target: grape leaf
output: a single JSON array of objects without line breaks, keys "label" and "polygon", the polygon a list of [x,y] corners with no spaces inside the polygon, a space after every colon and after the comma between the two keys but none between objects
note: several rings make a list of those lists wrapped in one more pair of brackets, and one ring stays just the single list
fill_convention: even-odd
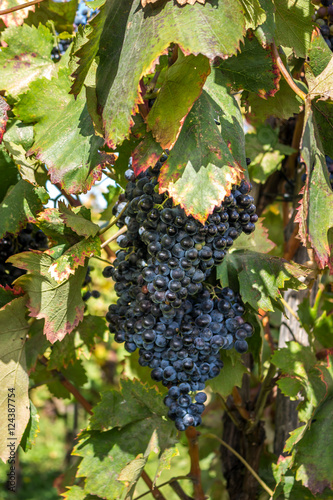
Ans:
[{"label": "grape leaf", "polygon": [[319,75],[315,76],[309,64],[305,64],[305,73],[309,88],[309,98],[314,99],[318,97],[321,100],[333,100],[333,56],[330,61],[323,71]]},{"label": "grape leaf", "polygon": [[277,245],[269,239],[268,234],[268,230],[263,224],[263,218],[260,218],[256,224],[256,230],[248,236],[243,233],[234,241],[233,250],[254,250],[261,253],[268,253]]},{"label": "grape leaf", "polygon": [[330,62],[332,58],[332,53],[324,39],[321,34],[319,28],[315,28],[313,32],[311,41],[308,52],[308,65],[310,66],[313,73],[316,77],[320,75],[325,69]]},{"label": "grape leaf", "polygon": [[52,23],[56,31],[60,33],[65,31],[69,33],[73,33],[73,25],[78,5],[78,0],[68,0],[65,2],[58,2],[51,0],[44,0],[33,13],[31,11],[25,21],[27,25],[38,27],[40,23],[45,25],[48,21]]},{"label": "grape leaf", "polygon": [[249,38],[248,36],[245,40],[240,53],[220,63],[219,67],[222,73],[234,90],[245,90],[253,92],[264,98],[274,95],[277,91],[280,78],[280,74],[275,62],[271,48],[264,49],[255,37]]},{"label": "grape leaf", "polygon": [[[165,409],[162,398],[155,388],[149,388],[138,381],[127,381],[122,382],[121,392],[111,391],[103,393],[101,401],[95,409],[91,420],[93,429],[82,433],[79,442],[75,448],[73,454],[82,457],[78,470],[77,477],[85,477],[85,492],[97,495],[110,500],[119,499],[126,490],[130,491],[137,482],[146,463],[149,455],[153,451],[160,456],[156,476],[165,468],[170,468],[170,459],[178,453],[175,447],[176,435],[173,423],[162,418],[165,414]],[[102,432],[94,429],[110,429]]]},{"label": "grape leaf", "polygon": [[[204,90],[185,120],[183,127],[177,141],[168,158],[162,167],[159,179],[160,192],[168,191],[170,196],[174,199],[175,204],[180,204],[187,214],[191,214],[201,222],[205,221],[216,205],[220,204],[224,197],[229,194],[233,184],[237,184],[243,176],[242,169],[233,155],[229,142],[225,142],[214,120],[224,114],[222,110]],[[235,128],[238,132],[238,123],[236,119]],[[225,95],[226,99],[232,97]]]},{"label": "grape leaf", "polygon": [[23,26],[11,27],[5,30],[2,35],[2,40],[8,44],[8,47],[2,47],[0,53],[0,89],[6,90],[7,94],[13,97],[16,97],[27,90],[30,83],[39,78],[44,77],[49,80],[56,72],[56,67],[50,57],[53,46],[53,36],[47,27],[41,25],[37,28],[24,25]]},{"label": "grape leaf", "polygon": [[[3,307],[0,311],[0,349],[1,355],[0,364],[1,380],[0,411],[1,415],[0,422],[0,432],[2,439],[0,442],[0,457],[5,463],[10,456],[13,457],[29,419],[29,399],[28,395],[29,381],[26,369],[26,364],[24,346],[29,326],[25,318],[26,308],[26,297],[20,297],[12,301]],[[9,421],[8,419],[13,407],[15,411],[11,414],[15,416],[14,425],[14,431],[10,431]]]},{"label": "grape leaf", "polygon": [[266,19],[266,14],[264,9],[262,9],[259,0],[241,0],[246,21],[246,29],[255,29],[259,25],[263,24]]},{"label": "grape leaf", "polygon": [[32,448],[35,443],[35,440],[40,430],[39,427],[39,415],[36,408],[30,399],[30,418],[21,440],[20,445],[25,452]]},{"label": "grape leaf", "polygon": [[0,202],[1,204],[10,186],[14,185],[18,182],[19,178],[18,171],[15,164],[12,159],[7,152],[3,144],[0,144],[0,174],[1,178],[0,195]]},{"label": "grape leaf", "polygon": [[27,369],[29,373],[34,370],[37,362],[38,357],[45,353],[46,349],[50,347],[50,343],[47,339],[44,334],[44,320],[37,320],[32,323],[29,329],[29,336],[27,340],[25,348]]},{"label": "grape leaf", "polygon": [[213,379],[208,381],[207,383],[215,393],[216,392],[220,394],[225,398],[228,397],[231,393],[234,386],[241,387],[242,383],[243,374],[247,372],[247,370],[242,361],[240,355],[234,356],[230,356],[228,352],[221,350],[221,358],[224,364],[222,369],[219,375]]},{"label": "grape leaf", "polygon": [[275,15],[276,27],[276,44],[292,48],[296,56],[304,58],[310,45],[311,35],[313,27],[312,17],[314,13],[314,6],[306,0],[299,0],[296,2],[293,0],[276,0],[274,1],[276,11]]},{"label": "grape leaf", "polygon": [[[68,490],[65,492],[61,493],[61,496],[66,500],[86,500],[87,496],[85,492],[84,493],[84,489],[76,485],[74,485],[70,487],[67,486]],[[90,495],[90,500],[91,500],[92,497]]]},{"label": "grape leaf", "polygon": [[330,101],[323,101],[319,100],[312,100],[312,105],[313,115],[316,123],[316,127],[325,153],[326,154],[333,158],[333,143],[332,139],[333,133],[333,103]]},{"label": "grape leaf", "polygon": [[236,162],[246,170],[245,145],[245,140],[242,114],[238,103],[235,97],[230,94],[226,85],[226,79],[221,73],[218,68],[213,68],[211,73],[208,77],[205,84],[204,89],[215,103],[211,102],[216,111],[215,117],[220,124],[221,132],[224,141],[228,143]]},{"label": "grape leaf", "polygon": [[76,99],[68,94],[70,87],[69,68],[60,68],[58,77],[51,80],[41,79],[35,81],[31,84],[28,92],[20,96],[20,99],[14,108],[14,113],[24,122],[28,123],[35,122],[35,142],[27,154],[36,154],[37,159],[46,164],[52,183],[58,184],[69,193],[85,192],[90,189],[94,182],[101,177],[102,162],[99,150],[103,144],[103,139],[95,134],[93,124],[88,111],[85,97],[83,93]]},{"label": "grape leaf", "polygon": [[[299,113],[303,102],[295,93],[284,79],[281,79],[279,83],[279,90],[272,96],[264,100],[256,94],[252,92],[242,94],[242,101],[246,109],[246,117],[251,124],[263,123],[267,117],[273,115],[282,119],[288,119],[294,115]],[[297,86],[306,92],[307,90],[304,84],[296,80],[294,80]]]},{"label": "grape leaf", "polygon": [[61,283],[69,278],[69,276],[75,274],[75,270],[80,266],[84,266],[86,258],[90,258],[92,254],[100,255],[101,248],[100,250],[101,241],[98,236],[86,238],[80,241],[62,253],[62,255],[55,260],[50,267],[49,271],[51,276],[57,283]]},{"label": "grape leaf", "polygon": [[315,258],[320,268],[324,268],[327,264],[333,273],[333,264],[332,245],[329,238],[329,229],[333,227],[333,200],[332,191],[330,187],[325,159],[311,109],[307,105],[306,108],[301,147],[301,156],[306,165],[307,175],[305,185],[303,189],[303,197],[300,202],[295,222],[299,222],[299,235],[304,245],[309,246],[313,249]]},{"label": "grape leaf", "polygon": [[194,102],[199,96],[206,79],[210,71],[209,60],[200,54],[197,56],[192,55],[184,56],[180,50],[176,61],[166,72],[164,80],[153,106],[148,115],[146,122],[156,141],[160,143],[163,149],[171,149],[175,142],[178,136],[185,118],[192,107]]},{"label": "grape leaf", "polygon": [[75,274],[70,276],[69,279],[59,284],[51,277],[50,268],[55,260],[50,256],[37,251],[32,252],[24,252],[10,257],[9,262],[21,269],[27,270],[28,273],[22,276],[16,280],[15,285],[21,287],[29,295],[28,307],[31,316],[38,319],[45,318],[44,334],[52,344],[57,340],[61,340],[76,327],[83,318],[84,306],[81,296],[81,288],[86,272],[86,267],[80,267],[76,270]]},{"label": "grape leaf", "polygon": [[[100,23],[105,23],[99,44],[99,65],[97,75],[97,94],[99,103],[103,110],[103,117],[105,128],[105,138],[108,146],[114,148],[128,136],[133,122],[131,116],[138,110],[138,106],[142,101],[139,84],[142,77],[153,72],[160,56],[166,52],[170,43],[177,43],[184,53],[202,54],[211,59],[217,56],[225,57],[235,53],[243,36],[243,26],[244,20],[240,3],[227,1],[220,4],[218,9],[216,0],[207,1],[205,6],[198,4],[175,8],[172,2],[167,1],[157,4],[150,4],[143,10],[140,6],[140,0],[129,0],[123,1],[120,9],[119,2],[113,1],[105,5],[109,11],[100,17]],[[87,69],[87,63],[95,57],[95,47],[98,42],[93,35],[92,39],[80,49],[80,55],[84,62],[84,73]],[[194,25],[200,26],[200,34],[192,30]],[[76,70],[76,76],[80,79],[80,70]],[[228,37],[223,35],[228,29]],[[150,39],[154,42],[146,43]]]},{"label": "grape leaf", "polygon": [[[34,10],[36,6],[32,5],[11,13],[2,15],[1,19],[6,27],[13,26],[17,26],[22,24],[29,13],[30,10]],[[26,0],[0,0],[0,5],[3,10],[27,3]]]},{"label": "grape leaf", "polygon": [[311,423],[311,427],[307,428],[301,440],[297,445],[297,451],[294,466],[297,469],[296,474],[296,479],[301,480],[303,485],[307,487],[315,495],[323,493],[326,488],[333,489],[333,482],[331,462],[332,436],[332,423],[333,401],[333,396],[330,396],[320,405],[315,413]]},{"label": "grape leaf", "polygon": [[253,309],[257,311],[260,308],[265,311],[274,311],[274,306],[271,300],[276,301],[280,296],[280,291],[286,288],[299,289],[307,289],[305,282],[312,276],[311,270],[303,266],[301,266],[283,259],[256,252],[242,250],[228,253],[221,265],[217,267],[217,275],[218,279],[225,278],[225,273],[236,275],[239,283],[239,287],[242,292],[242,300],[250,304]]},{"label": "grape leaf", "polygon": [[26,224],[26,222],[35,222],[38,212],[42,210],[42,203],[47,201],[46,192],[44,188],[36,188],[22,179],[9,190],[0,205],[0,238],[7,232],[17,234]]},{"label": "grape leaf", "polygon": [[275,8],[273,2],[270,0],[260,0],[260,4],[266,15],[266,19],[264,23],[257,27],[256,31],[254,33],[258,40],[259,40],[263,47],[266,47],[274,41],[275,27]]},{"label": "grape leaf", "polygon": [[[82,207],[79,209],[68,206],[68,208],[63,202],[59,202],[58,206],[59,208],[61,218],[68,227],[69,227],[80,236],[88,237],[92,236],[92,237],[96,236],[96,235],[99,230],[99,226],[91,221],[91,217],[90,210],[87,210],[87,213],[82,212]],[[80,209],[80,213],[76,213],[79,211]]]},{"label": "grape leaf", "polygon": [[2,96],[0,96],[0,144],[1,144],[4,133],[6,131],[6,127],[8,119],[8,112],[10,109],[10,107]]}]

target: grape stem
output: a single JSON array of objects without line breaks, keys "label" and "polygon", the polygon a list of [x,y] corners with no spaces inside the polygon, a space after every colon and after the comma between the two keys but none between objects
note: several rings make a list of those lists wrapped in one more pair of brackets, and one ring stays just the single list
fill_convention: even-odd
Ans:
[{"label": "grape stem", "polygon": [[199,434],[196,429],[192,426],[191,426],[186,429],[185,433],[188,441],[189,448],[189,452],[191,463],[190,476],[192,477],[194,489],[194,494],[195,500],[205,500],[205,495],[202,487],[201,478],[201,472],[199,460],[199,455],[198,438],[197,440]]},{"label": "grape stem", "polygon": [[[84,408],[91,416],[93,414],[92,409],[92,405],[87,401],[73,384],[59,371],[55,369],[54,369],[50,371],[54,376],[58,377],[61,383],[75,398]],[[47,367],[48,361],[46,357],[42,355],[42,358],[39,358],[40,363]]]},{"label": "grape stem", "polygon": [[265,491],[270,495],[270,500],[271,500],[274,494],[273,490],[271,490],[267,484],[263,481],[262,480],[254,470],[242,456],[227,443],[217,436],[211,433],[206,433],[208,434],[202,434],[202,437],[215,439],[221,443],[221,445],[225,447],[238,458],[254,477]]},{"label": "grape stem", "polygon": [[281,295],[280,300],[281,302],[288,311],[294,316],[297,321],[301,324],[301,322],[299,318],[295,312],[294,312],[290,306]]},{"label": "grape stem", "polygon": [[277,65],[280,71],[288,84],[295,93],[304,101],[306,100],[307,96],[296,84],[292,77],[287,70],[282,61],[278,52],[277,45],[273,42],[271,46],[273,51],[274,56],[276,60]]},{"label": "grape stem", "polygon": [[10,8],[5,9],[0,11],[0,16],[8,14],[23,9],[41,2],[45,0],[33,0],[24,4],[15,6]]},{"label": "grape stem", "polygon": [[104,233],[114,225],[120,219],[124,212],[127,208],[129,204],[129,201],[124,207],[118,216],[110,222],[107,226],[103,228],[99,231],[99,235],[101,235]]},{"label": "grape stem", "polygon": [[166,500],[164,495],[159,491],[158,487],[154,487],[153,482],[145,471],[146,470],[142,470],[141,476],[142,478],[149,488],[149,491],[156,500]]},{"label": "grape stem", "polygon": [[126,227],[128,226],[123,226],[121,229],[108,239],[102,243],[101,248],[103,248],[109,244],[111,242],[116,239],[117,239],[117,237],[126,232],[128,228]]},{"label": "grape stem", "polygon": [[[174,490],[182,500],[194,500],[186,494],[180,486],[178,482],[178,480],[191,480],[193,479],[189,476],[178,476],[156,486],[155,488],[160,488],[167,485],[171,485],[169,486],[174,489]],[[138,500],[151,493],[153,492],[150,488],[149,490],[142,494],[134,498],[136,499],[133,500]]]}]

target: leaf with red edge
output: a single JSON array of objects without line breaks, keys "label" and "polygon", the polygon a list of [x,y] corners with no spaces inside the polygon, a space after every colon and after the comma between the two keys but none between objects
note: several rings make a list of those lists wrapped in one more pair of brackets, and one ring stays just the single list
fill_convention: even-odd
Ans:
[{"label": "leaf with red edge", "polygon": [[[18,26],[23,24],[24,20],[28,15],[30,11],[34,11],[36,6],[32,5],[11,13],[6,14],[1,16],[1,19],[6,27],[13,26]],[[0,0],[0,9],[3,10],[27,3],[26,0]]]},{"label": "leaf with red edge", "polygon": [[69,279],[59,284],[52,276],[50,272],[50,268],[55,261],[52,257],[44,253],[38,251],[22,252],[10,257],[8,261],[18,268],[26,270],[27,274],[23,275],[15,281],[15,287],[20,286],[27,294],[29,298],[27,305],[30,312],[30,316],[38,319],[45,318],[44,333],[48,340],[52,343],[62,339],[76,327],[83,318],[84,308],[85,304],[82,300],[81,293],[81,287],[86,274],[87,266],[80,267],[76,270],[75,274],[70,276]]},{"label": "leaf with red edge", "polygon": [[[202,54],[213,60],[217,56],[224,58],[236,53],[244,34],[244,19],[241,6],[238,0],[220,2],[217,9],[216,1],[207,1],[205,5],[195,4],[191,6],[187,5],[183,7],[175,6],[173,2],[166,1],[150,4],[144,9],[140,6],[140,0],[124,0],[120,2],[114,0],[106,3],[107,14],[99,17],[100,24],[104,25],[99,41],[92,34],[90,40],[79,50],[82,63],[82,70],[85,74],[96,55],[96,47],[99,42],[98,58],[99,62],[97,77],[97,94],[99,103],[103,111],[106,144],[113,148],[128,137],[133,121],[132,117],[138,110],[138,105],[142,102],[140,82],[144,76],[153,73],[161,55],[166,54],[171,43],[177,43],[185,54]],[[75,76],[81,80],[81,67],[76,71]],[[96,30],[101,33],[101,25]],[[224,36],[227,30],[229,36]],[[192,29],[195,25],[199,29]]]},{"label": "leaf with red edge", "polygon": [[94,126],[88,111],[84,92],[76,98],[69,94],[70,86],[69,76],[70,72],[68,68],[61,68],[57,77],[49,81],[45,79],[38,79],[31,84],[28,92],[22,95],[14,108],[15,113],[23,122],[30,123],[34,122],[35,142],[27,153],[36,155],[37,159],[46,164],[52,183],[59,183],[66,192],[75,194],[89,190],[96,180],[101,179],[103,162],[99,150],[103,145],[103,138],[95,134]]},{"label": "leaf with red edge", "polygon": [[304,123],[301,147],[301,154],[302,160],[306,165],[307,175],[305,185],[301,192],[302,196],[295,221],[299,223],[299,235],[304,245],[309,248],[313,249],[315,258],[321,270],[328,265],[332,274],[333,272],[333,258],[332,251],[333,241],[329,231],[333,226],[333,195],[329,181],[325,157],[322,151],[322,146],[318,134],[315,120],[311,109],[306,105],[305,119]]},{"label": "leaf with red edge", "polygon": [[195,103],[184,124],[178,139],[167,160],[163,165],[159,178],[160,192],[168,191],[176,204],[180,204],[187,214],[191,214],[203,223],[213,211],[215,206],[220,204],[225,196],[229,195],[233,184],[237,184],[244,176],[243,169],[233,156],[230,141],[226,142],[222,136],[219,129],[214,120],[223,115],[223,111],[209,95],[205,90]]},{"label": "leaf with red edge", "polygon": [[61,214],[61,218],[67,226],[71,228],[75,232],[79,235],[86,237],[95,236],[99,230],[99,226],[91,221],[91,216],[90,211],[84,207],[73,208],[69,206],[67,207],[63,202],[59,202],[59,209]]},{"label": "leaf with red edge", "polygon": [[147,117],[146,122],[156,141],[160,143],[162,148],[172,148],[179,134],[185,118],[202,91],[203,86],[211,70],[208,58],[200,54],[197,56],[192,55],[185,56],[179,50],[177,60],[166,72],[163,82],[155,102]]},{"label": "leaf with red edge", "polygon": [[154,165],[159,159],[163,151],[160,145],[154,139],[151,132],[148,132],[143,139],[135,149],[132,156],[132,166],[136,175],[148,169],[149,167]]},{"label": "leaf with red edge", "polygon": [[0,144],[1,144],[3,136],[6,130],[6,127],[8,119],[8,112],[10,109],[10,107],[2,96],[0,96]]},{"label": "leaf with red edge", "polygon": [[90,237],[83,240],[72,246],[67,250],[58,258],[55,261],[50,267],[50,275],[54,278],[57,283],[61,283],[69,278],[69,276],[75,274],[75,270],[80,266],[85,266],[85,259],[90,257],[91,254],[100,255],[100,248],[101,242],[98,236],[94,237]]}]

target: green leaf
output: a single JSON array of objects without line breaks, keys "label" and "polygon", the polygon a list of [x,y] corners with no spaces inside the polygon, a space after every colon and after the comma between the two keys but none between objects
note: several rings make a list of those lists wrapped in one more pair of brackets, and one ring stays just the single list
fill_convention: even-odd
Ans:
[{"label": "green leaf", "polygon": [[244,12],[246,21],[246,29],[255,29],[259,24],[263,24],[266,20],[266,14],[264,9],[262,9],[259,0],[241,0],[243,7]]},{"label": "green leaf", "polygon": [[331,450],[333,445],[332,432],[333,397],[332,396],[324,401],[317,410],[312,420],[311,425],[307,430],[297,446],[297,451],[294,466],[297,470],[296,475],[296,480],[301,480],[303,485],[307,487],[315,495],[323,493],[326,487],[332,491],[333,487]]},{"label": "green leaf", "polygon": [[333,259],[331,243],[329,239],[328,230],[333,227],[333,200],[332,191],[329,182],[326,162],[311,109],[306,106],[305,118],[303,130],[301,156],[306,165],[307,173],[306,183],[303,189],[303,197],[300,203],[295,221],[299,223],[299,235],[304,245],[313,248],[315,258],[320,268],[324,268],[327,264],[333,270]]},{"label": "green leaf", "polygon": [[[224,114],[221,109],[204,90],[185,120],[183,127],[177,141],[168,158],[162,167],[159,179],[160,192],[168,191],[176,204],[180,204],[187,214],[191,214],[203,223],[217,205],[229,194],[233,184],[237,184],[243,176],[241,168],[229,147],[230,146],[222,136],[214,120]],[[238,124],[236,120],[235,127],[238,131]],[[232,97],[225,95],[226,99]]]},{"label": "green leaf", "polygon": [[[5,462],[17,448],[29,420],[29,400],[28,393],[29,381],[26,369],[26,364],[24,346],[29,326],[25,318],[26,308],[26,297],[20,297],[5,305],[0,311],[0,350],[1,354],[0,363],[1,380],[0,409],[0,433],[2,437],[0,444],[0,458]],[[10,414],[16,417],[12,423],[8,419]],[[10,422],[14,426],[9,426]]]},{"label": "green leaf", "polygon": [[157,98],[147,117],[146,122],[156,141],[160,143],[163,149],[171,149],[175,142],[181,129],[184,120],[194,103],[201,93],[207,77],[210,72],[210,67],[209,60],[201,54],[197,56],[191,55],[185,56],[179,51],[178,59],[166,72],[162,86],[159,90]]},{"label": "green leaf", "polygon": [[38,212],[42,210],[42,204],[46,191],[42,188],[35,188],[30,184],[23,180],[21,180],[11,188],[7,193],[0,206],[0,238],[7,232],[17,234],[26,224],[26,222],[35,222]]},{"label": "green leaf", "polygon": [[311,274],[311,271],[307,268],[277,257],[272,257],[261,253],[243,250],[228,253],[221,265],[217,267],[217,278],[225,276],[225,266],[227,269],[228,274],[233,273],[237,276],[239,287],[242,292],[242,298],[245,303],[249,303],[253,309],[257,311],[260,308],[265,311],[273,311],[275,308],[272,302],[280,298],[280,291],[286,288],[299,289],[304,289],[307,287],[305,282]]},{"label": "green leaf", "polygon": [[88,111],[84,92],[76,99],[68,93],[70,89],[69,69],[59,69],[59,75],[51,80],[39,79],[31,84],[28,92],[22,96],[14,108],[15,115],[27,123],[35,122],[35,142],[27,154],[35,154],[37,159],[46,164],[52,183],[58,184],[69,193],[75,193],[85,192],[90,189],[94,182],[101,177],[102,162],[99,150],[103,144],[103,139],[95,134],[93,124]]},{"label": "green leaf", "polygon": [[[163,8],[158,4],[149,4],[145,9],[141,9],[140,0],[127,0],[122,2],[120,10],[119,3],[114,0],[105,5],[105,10],[100,18],[100,23],[105,23],[99,45],[99,67],[97,75],[97,93],[99,102],[103,109],[103,118],[105,126],[105,138],[108,146],[114,148],[129,135],[130,128],[133,123],[131,115],[135,114],[142,99],[140,93],[139,83],[142,77],[153,72],[160,56],[165,54],[170,43],[177,43],[185,54],[204,55],[211,59],[217,56],[225,57],[236,53],[243,35],[243,26],[244,20],[239,2],[222,2],[218,7],[216,1],[208,2],[204,5],[196,3],[191,6],[175,7],[172,2],[163,1]],[[84,72],[87,67],[87,61],[92,61],[96,54],[95,49],[97,41],[95,37],[80,50],[84,62]],[[192,27],[196,25],[200,26],[200,37]],[[84,55],[85,51],[89,54],[85,59]],[[228,30],[228,36],[223,35]],[[79,70],[75,73],[80,76]],[[97,28],[99,34],[101,28]]]},{"label": "green leaf", "polygon": [[[36,224],[50,239],[59,244],[65,245],[64,250],[77,243],[81,238],[70,228],[66,226],[62,218],[59,210],[55,208],[47,208],[40,213],[37,218]],[[49,255],[53,255],[54,251],[51,247],[48,251]]]},{"label": "green leaf", "polygon": [[[297,409],[299,414],[300,421],[308,422],[313,415],[314,410],[328,394],[328,390],[332,392],[332,382],[329,382],[330,372],[323,366],[316,366],[316,358],[310,347],[300,345],[296,342],[288,342],[286,348],[280,349],[273,354],[271,362],[283,371],[282,372],[288,378],[280,380],[278,384],[282,391],[288,396],[295,398],[298,392],[301,391],[303,397]],[[303,433],[297,436],[297,441],[302,438]],[[294,438],[293,442],[295,445],[296,441]]]},{"label": "green leaf", "polygon": [[[115,427],[122,428],[130,423],[147,418],[153,413],[162,416],[165,414],[165,406],[155,386],[150,388],[147,384],[144,385],[136,379],[130,380],[124,379],[121,383],[121,392],[114,390],[110,390],[103,392],[101,402],[93,409],[93,415],[90,420],[90,429],[107,431]],[[126,400],[126,404],[121,403]]]},{"label": "green leaf", "polygon": [[65,2],[58,2],[50,0],[44,0],[35,10],[34,12],[29,12],[29,14],[25,21],[26,24],[38,27],[39,23],[43,24],[47,24],[48,21],[53,23],[54,29],[59,33],[65,31],[72,34],[73,29],[73,25],[78,4],[78,0],[68,0]]},{"label": "green leaf", "polygon": [[5,149],[3,143],[0,147],[0,174],[1,178],[0,195],[0,203],[2,202],[9,188],[17,183],[19,179],[18,171],[14,162]]},{"label": "green leaf", "polygon": [[234,386],[241,387],[242,383],[243,374],[247,372],[247,370],[243,363],[240,355],[236,354],[231,355],[229,351],[221,351],[221,358],[224,365],[219,375],[213,379],[208,381],[207,383],[213,391],[218,393],[225,398],[230,395]]},{"label": "green leaf", "polygon": [[280,77],[271,49],[271,48],[264,49],[255,37],[250,38],[246,38],[239,54],[221,62],[219,67],[222,73],[234,90],[245,90],[253,92],[264,98],[274,95],[278,89],[278,84]]},{"label": "green leaf", "polygon": [[274,41],[275,27],[275,15],[274,17],[275,10],[274,3],[270,0],[260,0],[260,4],[266,15],[266,19],[264,23],[255,30],[255,35],[263,46],[266,47]]},{"label": "green leaf", "polygon": [[264,253],[268,253],[277,245],[269,239],[268,234],[268,230],[263,224],[263,218],[260,218],[256,224],[256,230],[252,233],[250,235],[246,235],[243,233],[238,237],[234,243],[233,250],[253,250],[257,252]]},{"label": "green leaf", "polygon": [[86,267],[79,267],[73,276],[72,274],[68,280],[64,281],[59,285],[50,273],[50,267],[54,263],[54,259],[50,256],[36,251],[37,252],[25,252],[11,256],[9,261],[18,268],[27,270],[28,273],[22,276],[16,280],[15,284],[23,289],[29,295],[28,307],[30,311],[30,316],[40,319],[45,318],[44,334],[52,344],[57,340],[61,340],[76,327],[83,318],[84,306],[81,296],[81,288],[86,272]]},{"label": "green leaf", "polygon": [[20,445],[25,452],[32,448],[35,443],[35,440],[40,430],[39,427],[39,415],[36,408],[30,399],[30,418],[21,440]]},{"label": "green leaf", "polygon": [[276,44],[292,48],[296,56],[305,58],[308,49],[310,45],[311,35],[313,27],[312,17],[314,13],[314,8],[312,4],[306,0],[299,0],[296,2],[293,0],[276,0],[274,1],[276,12],[275,16],[276,24]]},{"label": "green leaf", "polygon": [[114,206],[118,199],[119,195],[120,194],[122,190],[119,186],[111,184],[107,186],[107,192],[102,193],[105,200],[107,204],[107,207],[103,211],[100,216],[100,218],[103,222],[104,220],[108,221],[113,218],[112,210]]},{"label": "green leaf", "polygon": [[1,144],[3,136],[6,130],[6,127],[8,119],[8,112],[10,108],[5,99],[1,96],[0,97],[0,144]]},{"label": "green leaf", "polygon": [[[265,100],[261,98],[256,94],[252,92],[242,94],[242,101],[245,105],[247,114],[246,115],[251,124],[261,124],[265,121],[267,117],[273,115],[282,119],[287,119],[300,112],[302,104],[301,100],[282,77],[279,83],[279,90],[274,95],[269,97]],[[301,82],[294,80],[296,84],[301,90],[306,91],[305,85]]]},{"label": "green leaf", "polygon": [[222,136],[225,142],[230,144],[230,148],[237,163],[246,170],[245,145],[245,140],[242,114],[238,103],[235,97],[230,94],[226,84],[226,80],[221,73],[218,68],[213,68],[211,73],[208,77],[205,84],[204,89],[214,102],[213,106],[216,110],[216,118],[220,125]]},{"label": "green leaf", "polygon": [[315,76],[310,66],[306,64],[305,67],[305,73],[309,88],[309,98],[314,99],[318,97],[319,99],[324,100],[330,99],[333,100],[333,90],[332,92],[333,84],[333,56],[329,63],[319,75]]},{"label": "green leaf", "polygon": [[315,28],[312,37],[308,52],[308,65],[310,66],[313,73],[316,77],[320,75],[324,70],[327,66],[332,58],[332,53],[320,32],[319,28]]},{"label": "green leaf", "polygon": [[39,78],[43,77],[50,79],[56,72],[56,67],[51,58],[51,53],[53,46],[53,37],[48,28],[41,25],[37,28],[25,25],[21,26],[13,26],[4,31],[2,35],[2,40],[8,44],[8,47],[2,47],[0,54],[0,89],[6,90],[7,94],[13,97],[16,97],[27,90],[30,83]]},{"label": "green leaf", "polygon": [[323,101],[318,99],[312,101],[312,105],[313,115],[316,123],[317,129],[325,154],[326,154],[333,158],[333,143],[332,139],[333,135],[333,103],[330,101]]},{"label": "green leaf", "polygon": [[170,468],[170,459],[178,453],[175,447],[175,432],[173,423],[164,418],[165,412],[162,397],[154,388],[148,388],[137,381],[122,381],[122,392],[110,391],[103,393],[102,400],[96,408],[92,420],[93,428],[116,426],[110,430],[104,431],[92,430],[81,433],[79,442],[75,448],[73,454],[82,457],[79,467],[77,477],[85,477],[85,492],[97,495],[109,500],[118,500],[126,490],[131,491],[139,478],[151,452],[158,454],[159,460],[156,475],[166,468]]},{"label": "green leaf", "polygon": [[84,500],[88,497],[84,491],[85,490],[80,487],[75,485],[70,487],[66,487],[69,489],[65,492],[60,495],[66,500]]},{"label": "green leaf", "polygon": [[[99,226],[91,221],[91,214],[89,209],[86,213],[82,211],[82,207],[74,209],[69,206],[67,207],[64,202],[59,202],[58,206],[62,219],[68,227],[69,227],[80,236],[89,237],[95,237],[99,230]],[[80,213],[76,213],[79,211],[80,209]]]}]

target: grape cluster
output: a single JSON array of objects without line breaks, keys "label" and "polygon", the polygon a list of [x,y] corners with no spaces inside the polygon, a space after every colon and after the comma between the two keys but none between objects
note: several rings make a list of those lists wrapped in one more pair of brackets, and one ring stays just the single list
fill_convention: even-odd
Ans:
[{"label": "grape cluster", "polygon": [[231,193],[209,217],[204,225],[191,216],[187,216],[182,208],[175,206],[167,195],[158,193],[158,177],[162,164],[166,158],[165,154],[156,165],[136,177],[130,167],[125,174],[128,181],[125,192],[114,207],[114,213],[118,218],[118,228],[126,226],[127,230],[116,239],[120,249],[112,266],[106,267],[103,272],[105,277],[112,277],[115,282],[114,288],[119,298],[116,304],[110,305],[107,315],[110,330],[116,342],[125,344],[125,348],[129,353],[139,349],[139,364],[151,367],[151,378],[170,388],[164,403],[169,407],[168,416],[175,421],[176,429],[183,430],[192,425],[200,425],[206,394],[197,392],[194,403],[190,394],[204,389],[206,381],[218,375],[223,365],[219,355],[219,350],[235,348],[240,354],[247,350],[246,338],[252,335],[254,328],[242,318],[245,310],[240,297],[229,288],[220,289],[204,283],[215,266],[221,263],[233,242],[242,232],[249,234],[254,230],[257,219],[253,198],[249,195],[250,185],[243,181],[232,189]]},{"label": "grape cluster", "polygon": [[333,50],[333,0],[315,0],[314,3],[318,5],[318,9],[315,15],[317,24],[319,25],[320,31],[325,40],[325,41],[330,49]]},{"label": "grape cluster", "polygon": [[28,222],[25,228],[20,231],[18,235],[14,236],[13,234],[7,233],[4,237],[0,239],[0,284],[5,287],[7,285],[11,286],[14,280],[25,273],[26,271],[17,268],[11,264],[6,262],[9,257],[18,253],[31,250],[45,250],[48,246],[47,238],[43,232]]}]

